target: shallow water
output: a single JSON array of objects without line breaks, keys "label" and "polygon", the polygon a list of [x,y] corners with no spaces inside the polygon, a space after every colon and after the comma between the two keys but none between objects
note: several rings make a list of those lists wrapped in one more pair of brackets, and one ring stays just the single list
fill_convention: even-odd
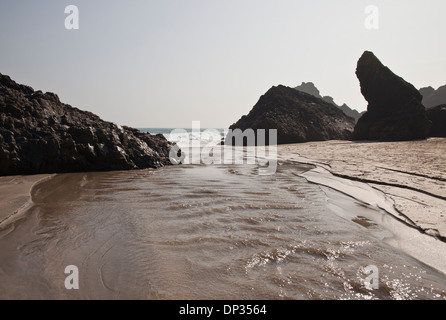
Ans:
[{"label": "shallow water", "polygon": [[[155,170],[97,173],[65,174],[39,184],[33,191],[34,206],[19,218],[0,229],[0,298],[65,299],[258,299],[446,299],[446,276],[390,244],[398,241],[397,236],[372,218],[389,216],[332,190],[308,182],[298,175],[311,167],[281,161],[275,176],[259,176],[255,167],[247,165],[179,166]],[[79,268],[79,290],[66,290],[64,283],[66,275],[64,271],[69,264]],[[367,266],[375,266],[378,289],[366,288]]]}]

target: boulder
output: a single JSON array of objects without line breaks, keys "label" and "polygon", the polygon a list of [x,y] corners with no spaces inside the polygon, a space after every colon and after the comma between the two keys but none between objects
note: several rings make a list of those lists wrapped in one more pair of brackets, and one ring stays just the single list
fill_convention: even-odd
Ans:
[{"label": "boulder", "polygon": [[357,66],[356,74],[360,82],[361,90],[364,97],[368,102],[367,112],[359,119],[354,131],[353,140],[360,140],[399,141],[422,139],[428,137],[432,123],[428,120],[424,106],[422,104],[422,96],[416,88],[412,85],[393,73],[390,69],[383,65],[373,53],[366,51],[359,60]]}]

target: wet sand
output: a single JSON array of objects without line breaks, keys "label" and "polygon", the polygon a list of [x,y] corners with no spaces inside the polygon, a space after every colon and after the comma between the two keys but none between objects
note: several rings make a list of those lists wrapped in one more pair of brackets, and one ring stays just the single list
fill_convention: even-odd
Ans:
[{"label": "wet sand", "polygon": [[44,174],[42,175],[20,176],[12,176],[0,177],[0,226],[26,210],[32,204],[31,197],[31,192],[34,185],[45,180],[50,178],[55,175]]},{"label": "wet sand", "polygon": [[[274,176],[259,176],[257,168],[251,165],[178,166],[154,170],[61,174],[35,185],[32,190],[32,207],[0,227],[0,299],[300,299],[446,299],[445,261],[441,261],[446,244],[413,228],[406,227],[383,210],[378,210],[328,187],[307,182],[303,175],[312,173],[313,166],[297,164],[291,161],[281,161]],[[64,269],[70,265],[79,267],[79,290],[66,290]],[[368,265],[379,269],[379,288],[370,290],[365,287],[364,269]],[[411,238],[415,239],[415,247],[437,253],[441,264],[433,263],[430,257],[408,254],[401,246],[414,243]],[[385,202],[385,198],[367,192],[366,183],[364,195]]]},{"label": "wet sand", "polygon": [[[223,282],[225,297],[245,294],[247,298],[272,298],[280,291],[279,297],[298,298],[326,297],[405,298],[403,287],[414,291],[414,297],[444,297],[444,292],[431,286],[437,282],[443,285],[446,272],[444,225],[445,191],[445,159],[446,139],[430,139],[425,141],[390,143],[332,141],[278,146],[279,164],[276,176],[259,178],[252,167],[200,166],[168,168],[153,171],[0,177],[0,226],[2,242],[0,274],[5,288],[15,288],[7,297],[32,298],[87,298],[91,297],[116,298],[151,297],[156,298],[212,298],[221,297],[210,293],[205,282],[200,289],[191,293],[190,279],[202,280],[205,274],[215,276],[216,272],[228,282]],[[371,295],[361,289],[359,267],[372,263],[380,267],[382,290]],[[76,296],[59,285],[64,281],[63,267],[70,264],[80,265],[84,273],[82,286],[86,288]],[[320,274],[335,292],[324,292],[325,285],[315,284],[315,266],[321,266]],[[293,285],[301,282],[303,275],[308,275],[309,292]],[[214,253],[225,251],[227,260],[223,266]],[[264,287],[265,267],[271,278],[268,287]],[[286,291],[282,282],[285,270],[290,288]],[[410,285],[405,285],[405,271],[410,269]],[[228,290],[241,281],[247,281],[239,289]],[[120,290],[120,282],[133,285],[125,287],[130,291]],[[422,263],[415,262],[402,255],[403,251]],[[150,279],[149,285],[139,286],[141,279]],[[243,290],[254,284],[257,291]],[[123,274],[121,270],[138,270],[133,273]],[[352,285],[352,290],[345,291],[345,284]],[[430,288],[429,295],[423,296],[425,288]],[[269,205],[264,208],[258,205],[264,201]],[[417,277],[427,277],[421,284]],[[429,266],[441,272],[431,270],[422,266]],[[177,282],[172,292],[172,281]]]},{"label": "wet sand", "polygon": [[[311,182],[327,186],[360,200],[385,210],[407,224],[441,240],[446,242],[446,138],[431,138],[423,141],[397,142],[361,142],[335,141],[313,142],[278,146],[279,160],[291,160],[296,162],[315,165],[316,169],[301,175]],[[55,175],[32,175],[23,176],[0,177],[0,225],[26,209],[31,203],[31,190],[34,185]],[[376,191],[387,198],[382,201],[377,200]]]},{"label": "wet sand", "polygon": [[345,193],[364,202],[380,207],[405,223],[425,233],[442,240],[446,240],[446,138],[432,138],[422,141],[398,142],[359,142],[337,141],[317,142],[289,145],[282,145],[278,147],[279,158],[316,165],[316,169],[302,175],[312,182],[328,186]]}]

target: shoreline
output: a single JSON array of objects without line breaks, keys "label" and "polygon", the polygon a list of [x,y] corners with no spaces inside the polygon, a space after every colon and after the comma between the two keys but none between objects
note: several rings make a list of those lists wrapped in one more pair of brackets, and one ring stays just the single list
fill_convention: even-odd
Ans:
[{"label": "shoreline", "polygon": [[[336,140],[283,145],[278,145],[278,160],[310,165],[316,167],[300,175],[310,182],[329,187],[346,194],[353,198],[384,210],[402,222],[422,232],[440,240],[446,243],[446,170],[446,156],[444,160],[441,155],[446,154],[446,138],[431,138],[423,141],[395,142],[356,142]],[[31,203],[31,192],[35,185],[58,174],[39,174],[34,175],[0,176],[0,226],[7,220],[21,211]],[[388,154],[387,150],[400,146],[411,151],[411,147],[424,146],[423,151],[429,150],[432,145],[442,147],[435,149],[437,156],[430,155],[430,159],[436,159],[434,163],[427,164],[429,159],[418,158],[418,163],[412,164],[404,158]],[[407,169],[408,165],[419,169],[428,164],[429,168],[424,168],[421,173]],[[369,149],[374,146],[374,154],[364,154],[364,145]],[[384,160],[378,160],[383,157],[383,149],[387,152]],[[362,154],[361,157],[351,155]],[[382,195],[388,198],[383,200]]]},{"label": "shoreline", "polygon": [[[446,274],[446,261],[442,261],[442,253],[446,248],[446,220],[445,215],[446,201],[441,198],[446,195],[446,182],[446,173],[440,172],[446,165],[446,160],[442,160],[442,154],[446,154],[446,139],[434,138],[422,141],[379,143],[367,142],[361,143],[345,141],[334,141],[314,142],[278,146],[279,161],[311,165],[315,167],[298,175],[309,182],[319,185],[330,199],[331,192],[338,192],[354,201],[362,203],[372,208],[378,209],[375,222],[388,228],[395,236],[390,242],[415,258]],[[26,176],[8,176],[0,177],[0,228],[4,228],[25,213],[33,205],[31,193],[37,185],[57,175],[56,173]],[[409,161],[404,162],[402,156],[408,151],[425,153],[426,148],[435,154],[427,155],[432,160],[429,167],[417,172],[411,171],[407,166],[418,167],[428,160],[417,155],[417,163],[413,164]],[[398,147],[406,150],[398,155],[392,154]],[[379,210],[384,211],[390,219],[380,216]],[[439,182],[437,190],[432,189],[435,182]],[[364,148],[374,152],[365,153]],[[361,156],[352,157],[353,153]]]},{"label": "shoreline", "polygon": [[[433,138],[422,141],[398,142],[363,142],[337,141],[311,142],[278,146],[279,161],[290,161],[296,163],[314,165],[313,169],[299,175],[309,182],[342,194],[363,204],[382,210],[387,217],[376,215],[374,222],[381,224],[390,230],[397,237],[388,241],[392,245],[399,248],[420,261],[446,274],[446,262],[443,257],[446,247],[446,199],[446,172],[442,172],[446,162],[441,155],[446,154],[446,138]],[[420,167],[428,161],[426,157],[431,161],[422,172],[412,172],[413,168]],[[410,151],[415,153],[417,162],[408,161]],[[374,152],[365,153],[370,147]],[[363,155],[355,158],[352,154]],[[434,190],[435,183],[439,187]],[[431,150],[430,155],[426,150]]]},{"label": "shoreline", "polygon": [[4,227],[7,223],[20,216],[20,214],[25,212],[33,205],[31,192],[39,184],[55,176],[57,174],[40,174],[37,175],[0,176],[0,228]]},{"label": "shoreline", "polygon": [[[446,138],[431,138],[423,141],[395,142],[361,142],[339,141],[311,142],[302,144],[284,145],[278,146],[278,153],[282,160],[314,165],[316,168],[302,175],[311,182],[326,185],[360,200],[385,210],[408,225],[446,243],[446,173],[444,169],[446,165],[446,160],[443,156],[446,152]],[[380,199],[379,192],[386,196],[387,200]],[[358,188],[367,189],[359,192]],[[369,198],[371,194],[375,194],[373,198]]]}]

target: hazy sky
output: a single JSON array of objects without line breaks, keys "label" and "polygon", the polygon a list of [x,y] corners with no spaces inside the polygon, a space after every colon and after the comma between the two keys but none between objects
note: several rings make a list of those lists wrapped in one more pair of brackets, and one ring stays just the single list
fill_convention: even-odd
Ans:
[{"label": "hazy sky", "polygon": [[[362,112],[366,107],[355,73],[357,61],[364,50],[373,51],[384,64],[418,88],[430,85],[436,88],[446,83],[445,0],[394,0],[390,1],[334,0],[305,1],[295,0],[95,0],[0,0],[0,73],[7,74],[18,82],[32,86],[36,90],[56,92],[63,102],[96,113],[105,120],[135,127],[190,127],[193,120],[200,120],[203,127],[227,127],[250,111],[261,95],[273,86],[281,84],[294,87],[303,82],[314,82],[323,95],[331,95],[338,104],[346,103]],[[68,4],[79,7],[79,30],[65,30],[65,8]],[[370,30],[365,27],[367,5],[375,5],[379,10],[379,30]]]}]

